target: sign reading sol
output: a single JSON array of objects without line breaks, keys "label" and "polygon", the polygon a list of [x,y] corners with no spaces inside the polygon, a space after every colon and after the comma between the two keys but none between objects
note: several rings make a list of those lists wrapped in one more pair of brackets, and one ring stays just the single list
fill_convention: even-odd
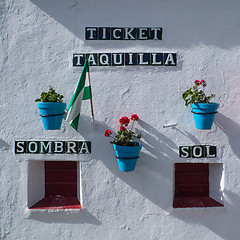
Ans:
[{"label": "sign reading sol", "polygon": [[184,158],[214,158],[217,156],[216,147],[217,146],[203,145],[198,145],[194,146],[180,146],[179,149],[179,157]]}]

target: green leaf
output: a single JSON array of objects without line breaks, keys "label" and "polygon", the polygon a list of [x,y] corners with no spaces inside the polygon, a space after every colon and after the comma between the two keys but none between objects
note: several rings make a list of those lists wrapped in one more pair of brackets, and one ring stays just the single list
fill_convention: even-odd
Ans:
[{"label": "green leaf", "polygon": [[61,102],[62,104],[64,96],[59,94],[55,92],[54,88],[51,85],[49,88],[49,92],[43,92],[41,93],[41,97],[35,100],[37,102]]}]

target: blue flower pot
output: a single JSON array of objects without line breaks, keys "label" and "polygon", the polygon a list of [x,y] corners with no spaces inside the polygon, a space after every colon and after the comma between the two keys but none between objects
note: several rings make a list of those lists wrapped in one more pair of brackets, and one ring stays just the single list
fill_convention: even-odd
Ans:
[{"label": "blue flower pot", "polygon": [[195,125],[197,129],[211,129],[214,119],[215,115],[217,112],[216,110],[218,109],[219,105],[218,103],[198,103],[194,104],[191,104],[193,116],[195,121]]},{"label": "blue flower pot", "polygon": [[115,144],[113,144],[113,146],[115,150],[119,168],[120,172],[121,171],[127,172],[134,171],[137,162],[137,158],[139,158],[139,153],[142,147],[142,144],[137,142],[133,142],[138,145],[134,146],[122,146]]},{"label": "blue flower pot", "polygon": [[41,102],[37,104],[40,111],[40,115],[42,119],[43,125],[45,130],[56,130],[60,129],[64,113],[65,113],[66,105],[66,103],[47,102]]}]

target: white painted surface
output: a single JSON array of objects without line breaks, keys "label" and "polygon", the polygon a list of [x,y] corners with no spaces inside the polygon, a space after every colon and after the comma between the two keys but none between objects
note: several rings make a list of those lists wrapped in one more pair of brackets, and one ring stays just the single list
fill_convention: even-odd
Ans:
[{"label": "white painted surface", "polygon": [[218,164],[214,163],[210,164],[209,165],[209,196],[215,200],[223,204],[224,205],[223,195],[224,183],[224,173],[223,164],[219,163]]},{"label": "white painted surface", "polygon": [[[239,239],[240,205],[240,146],[240,116],[239,112],[240,98],[239,76],[240,50],[239,12],[240,2],[236,0],[222,1],[176,1],[155,0],[123,1],[33,0],[5,1],[0,2],[0,24],[1,28],[0,60],[1,98],[0,105],[1,197],[0,201],[1,221],[1,239],[85,239],[89,240],[106,239],[149,239],[153,240],[164,239],[221,239],[234,240]],[[22,139],[50,139],[61,140],[76,139],[92,141],[92,153],[87,160],[81,163],[82,177],[82,195],[85,209],[81,211],[56,211],[32,212],[27,210],[28,194],[28,159],[13,156],[13,138]],[[72,54],[80,52],[174,52],[178,53],[178,67],[90,67],[96,123],[93,127],[91,121],[90,106],[88,102],[83,102],[81,121],[82,129],[79,135],[64,121],[60,131],[44,131],[35,100],[51,84],[63,95],[68,104],[78,80],[80,70],[71,68]],[[173,163],[186,161],[178,157],[178,145],[208,144],[217,146],[218,157],[214,159],[203,159],[202,162],[223,163],[224,175],[223,193],[225,208],[175,210],[172,208],[173,190]],[[136,126],[138,131],[142,133],[143,148],[136,169],[132,174],[119,172],[111,143],[103,136],[106,128],[117,130],[119,117],[137,112],[141,119]],[[215,100],[221,104],[212,131],[203,131],[195,129],[190,109],[186,109],[181,98],[181,93],[191,86],[195,79],[204,79],[208,82],[207,92],[217,94]],[[163,26],[163,41],[85,41],[85,26],[137,26]],[[178,123],[175,128],[162,128],[168,123]],[[31,160],[43,160],[43,156],[35,157]],[[64,156],[63,160],[72,160],[70,156]],[[79,161],[85,156],[79,155]],[[189,159],[193,162],[202,160]]]},{"label": "white painted surface", "polygon": [[28,179],[28,207],[30,207],[32,206],[42,199],[45,195],[45,178],[44,161],[29,161],[28,168],[28,173],[27,177]]}]

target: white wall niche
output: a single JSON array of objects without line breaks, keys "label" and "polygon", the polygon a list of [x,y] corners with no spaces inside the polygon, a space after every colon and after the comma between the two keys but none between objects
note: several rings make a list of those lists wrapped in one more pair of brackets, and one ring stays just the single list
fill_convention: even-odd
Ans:
[{"label": "white wall niche", "polygon": [[[58,206],[50,207],[46,206],[42,208],[41,207],[37,207],[31,208],[37,204],[42,200],[48,196],[46,196],[45,185],[45,162],[54,162],[59,163],[64,161],[43,161],[29,160],[28,167],[28,208],[35,211],[38,210],[46,209],[55,210],[59,211],[59,209],[69,210],[73,210],[80,209],[80,207],[75,204],[68,204],[73,206],[72,207],[62,206],[56,207]],[[76,162],[77,164],[77,177],[76,181],[77,183],[77,187],[76,191],[78,201],[80,202],[81,207],[82,209],[82,202],[81,181],[81,163],[78,161],[67,161],[70,162]],[[57,196],[59,199],[65,196]],[[68,202],[69,197],[65,198]],[[65,171],[67,170],[61,169]]]}]

